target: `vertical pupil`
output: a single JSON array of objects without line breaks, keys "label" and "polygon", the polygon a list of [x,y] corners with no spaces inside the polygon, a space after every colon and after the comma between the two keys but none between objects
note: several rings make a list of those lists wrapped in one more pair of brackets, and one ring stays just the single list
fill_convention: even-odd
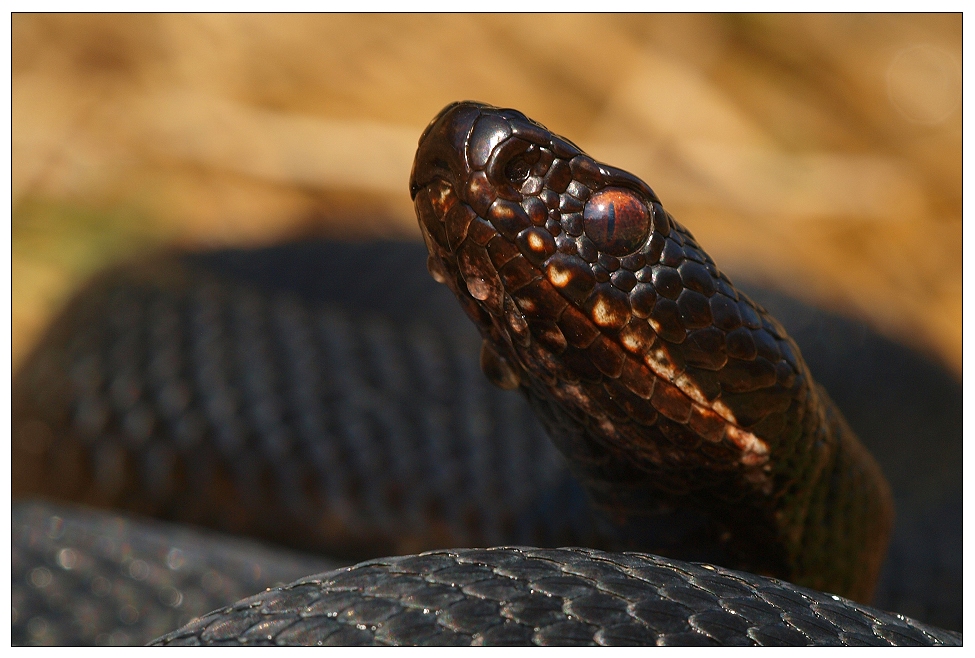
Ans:
[{"label": "vertical pupil", "polygon": [[649,232],[650,226],[650,211],[643,199],[631,190],[620,188],[606,188],[593,194],[586,203],[583,212],[584,232],[600,252],[615,256],[624,256],[638,250],[643,244]]}]

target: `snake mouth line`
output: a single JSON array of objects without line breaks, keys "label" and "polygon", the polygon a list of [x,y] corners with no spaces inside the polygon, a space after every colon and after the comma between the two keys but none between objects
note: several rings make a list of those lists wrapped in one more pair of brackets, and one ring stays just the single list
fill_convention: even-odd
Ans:
[{"label": "snake mouth line", "polygon": [[[513,329],[523,331],[522,323],[531,326],[545,310],[530,298],[517,296],[518,290],[546,280],[568,303],[559,313],[542,321],[558,325],[562,315],[575,301],[564,292],[573,286],[572,272],[562,266],[556,255],[546,258],[538,267],[531,265],[534,275],[510,288],[505,287],[505,273],[499,275],[502,286],[500,290],[491,289],[497,282],[488,274],[458,268],[459,280],[451,281],[454,292],[468,297],[475,303],[485,301],[495,294],[502,299],[500,316],[493,308],[481,305],[487,310],[496,334],[502,335],[508,348],[503,359],[484,364],[484,359],[501,359],[496,351],[481,359],[488,378],[503,388],[512,388],[511,382],[517,382],[528,375],[530,368],[521,358],[511,335]],[[769,445],[755,434],[739,424],[732,410],[719,399],[708,399],[702,389],[689,377],[675,368],[666,346],[660,341],[648,352],[641,350],[642,344],[632,333],[613,332],[612,327],[614,310],[601,298],[591,303],[591,319],[602,337],[622,345],[627,352],[625,359],[636,358],[652,372],[653,380],[676,388],[699,417],[723,426],[720,430],[710,426],[707,436],[712,441],[729,440],[741,450],[740,463],[747,467],[763,466],[769,459]],[[528,258],[545,256],[545,239],[534,232],[520,240],[521,255]],[[575,382],[561,381],[559,397],[580,405],[587,395]],[[431,258],[429,262],[431,273],[438,282],[446,283],[452,279],[441,261]],[[606,418],[601,421],[607,434],[613,434],[617,428]],[[667,416],[671,409],[658,398],[658,411]],[[671,419],[682,423],[688,420],[676,412]],[[654,383],[644,397],[652,402]],[[648,323],[656,331],[660,325],[651,318]],[[435,185],[450,185],[445,181],[439,181]],[[762,483],[767,493],[770,483]]]}]

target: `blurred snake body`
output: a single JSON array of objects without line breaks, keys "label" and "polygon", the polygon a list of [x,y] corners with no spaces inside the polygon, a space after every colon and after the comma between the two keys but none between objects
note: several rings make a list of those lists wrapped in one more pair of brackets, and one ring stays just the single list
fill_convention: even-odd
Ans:
[{"label": "blurred snake body", "polygon": [[[452,549],[370,561],[276,587],[204,616],[156,640],[161,644],[958,644],[962,636],[869,607],[893,523],[892,495],[879,467],[811,376],[794,342],[766,311],[737,290],[644,182],[624,171],[596,162],[571,143],[514,110],[465,101],[445,107],[421,136],[409,185],[434,278],[452,291],[483,337],[480,364],[488,379],[502,389],[520,389],[589,499],[550,532],[556,513],[523,516],[538,491],[557,491],[554,507],[572,507],[573,493],[530,431],[514,429],[490,441],[519,440],[521,447],[494,447],[502,461],[523,453],[534,472],[512,480],[498,499],[480,479],[489,460],[475,442],[456,450],[442,439],[409,446],[390,419],[379,449],[392,452],[387,461],[365,453],[361,431],[324,442],[325,422],[301,407],[298,385],[327,386],[302,365],[291,371],[298,407],[299,439],[311,469],[327,463],[332,471],[315,476],[327,492],[325,508],[310,508],[303,497],[303,465],[287,458],[286,439],[268,419],[261,450],[279,481],[291,483],[280,508],[232,494],[232,480],[258,492],[266,483],[245,464],[200,491],[184,473],[189,493],[160,492],[154,500],[183,500],[163,516],[220,526],[216,519],[265,538],[281,540],[290,529],[303,539],[291,545],[341,553],[343,543],[395,551],[512,537],[539,542],[590,542],[591,549],[530,548]],[[221,407],[219,365],[197,348],[203,405],[213,417]],[[295,364],[310,346],[299,311],[274,309]],[[323,317],[318,324],[339,355],[360,328]],[[217,461],[246,454],[241,442],[217,433]],[[473,521],[458,497],[468,495],[498,507]],[[255,419],[277,418],[273,398],[255,392]],[[455,487],[446,495],[410,476],[426,470]],[[263,347],[251,340],[242,352],[260,374]],[[467,481],[445,475],[459,460],[475,461]],[[504,417],[503,391],[476,394]],[[395,488],[376,495],[373,484],[387,470]],[[144,512],[153,496],[137,495],[124,506]],[[399,328],[368,327],[382,344]],[[322,369],[342,381],[343,356]],[[15,473],[15,491],[38,490]],[[435,437],[443,416],[422,426]],[[406,511],[384,502],[407,495]],[[152,291],[149,309],[168,308]],[[332,462],[352,454],[346,473]],[[256,316],[254,302],[233,316]],[[94,493],[81,502],[107,504]],[[218,335],[193,345],[216,345]]]}]

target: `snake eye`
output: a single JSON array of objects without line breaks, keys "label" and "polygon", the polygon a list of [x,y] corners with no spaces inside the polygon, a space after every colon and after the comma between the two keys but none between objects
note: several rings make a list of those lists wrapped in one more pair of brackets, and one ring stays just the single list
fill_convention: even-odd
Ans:
[{"label": "snake eye", "polygon": [[650,226],[650,213],[644,202],[632,191],[621,188],[606,188],[592,195],[586,204],[583,212],[584,228],[585,233],[600,251],[615,256],[624,256],[638,250],[646,239]]}]

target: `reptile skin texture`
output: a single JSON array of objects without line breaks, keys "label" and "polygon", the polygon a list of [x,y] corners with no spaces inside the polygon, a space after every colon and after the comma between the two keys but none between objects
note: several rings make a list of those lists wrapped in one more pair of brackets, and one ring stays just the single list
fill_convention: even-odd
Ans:
[{"label": "reptile skin texture", "polygon": [[[765,310],[735,288],[690,234],[664,209],[653,190],[631,174],[594,161],[573,144],[516,111],[463,101],[444,108],[422,135],[409,184],[434,279],[448,286],[484,336],[482,364],[488,377],[502,388],[520,388],[598,507],[636,534],[665,518],[699,518],[669,549],[691,555],[703,550],[707,559],[870,602],[893,524],[893,498],[883,474],[824,391],[814,383],[795,343]],[[646,544],[657,552],[654,536]]]},{"label": "reptile skin texture", "polygon": [[416,322],[402,330],[386,317],[331,306],[312,310],[293,297],[262,294],[259,290],[222,281],[178,260],[165,258],[147,266],[106,272],[62,316],[44,351],[26,367],[14,397],[14,496],[32,494],[205,526],[353,559],[451,546],[489,545],[515,540],[532,543],[597,541],[589,531],[573,532],[574,521],[535,513],[559,487],[572,486],[563,462],[521,401],[494,388],[484,379],[469,355],[478,348],[467,335],[457,340],[444,328]]},{"label": "reptile skin texture", "polygon": [[15,504],[12,513],[12,645],[78,646],[143,644],[210,611],[257,591],[290,582],[302,575],[339,566],[339,562],[263,546],[248,540],[155,521],[140,520],[94,510],[32,502]]},{"label": "reptile skin texture", "polygon": [[387,645],[410,646],[530,645],[579,646],[753,646],[960,646],[961,634],[941,630],[835,596],[733,570],[633,553],[605,553],[588,549],[501,548],[481,550],[435,551],[419,555],[373,560],[351,567],[298,580],[287,587],[271,589],[204,616],[156,641],[160,645]]}]

